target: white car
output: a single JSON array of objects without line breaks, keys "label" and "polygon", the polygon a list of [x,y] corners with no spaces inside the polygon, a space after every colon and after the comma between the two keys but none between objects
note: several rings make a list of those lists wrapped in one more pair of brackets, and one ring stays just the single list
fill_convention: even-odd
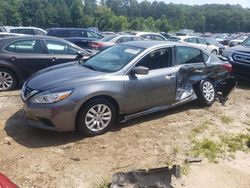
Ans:
[{"label": "white car", "polygon": [[206,51],[215,55],[218,55],[219,53],[219,48],[216,46],[212,44],[211,44],[208,42],[203,38],[195,36],[173,36],[175,37],[171,37],[167,40],[172,41],[178,41],[184,43],[190,44],[196,47],[198,47],[204,50],[206,50]]},{"label": "white car", "polygon": [[228,45],[230,46],[228,47],[232,47],[240,44],[249,37],[247,36],[241,36],[232,40],[230,40]]},{"label": "white car", "polygon": [[129,34],[135,35],[139,37],[141,37],[145,39],[152,40],[163,41],[167,40],[164,36],[158,33],[148,32],[133,32]]}]

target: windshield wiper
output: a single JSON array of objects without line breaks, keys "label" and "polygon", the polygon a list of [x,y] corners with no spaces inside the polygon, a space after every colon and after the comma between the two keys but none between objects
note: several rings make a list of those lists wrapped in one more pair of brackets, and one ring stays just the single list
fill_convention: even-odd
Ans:
[{"label": "windshield wiper", "polygon": [[92,67],[94,66],[83,64],[83,66],[92,70],[96,71],[96,68]]}]

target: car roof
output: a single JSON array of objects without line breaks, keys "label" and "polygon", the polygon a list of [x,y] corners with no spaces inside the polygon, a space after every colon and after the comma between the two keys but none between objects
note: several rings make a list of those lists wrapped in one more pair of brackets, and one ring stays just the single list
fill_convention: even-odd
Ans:
[{"label": "car roof", "polygon": [[51,28],[47,29],[48,31],[53,30],[83,30],[92,31],[90,29],[82,28]]},{"label": "car roof", "polygon": [[50,40],[50,39],[55,41],[62,42],[63,42],[70,45],[75,47],[79,49],[81,49],[81,48],[66,40],[60,38],[49,36],[45,36],[41,35],[43,36],[30,35],[26,35],[24,36],[16,36],[0,39],[1,43],[0,41],[0,46],[2,47],[8,44],[17,40],[24,40],[35,39],[46,40]]},{"label": "car roof", "polygon": [[189,46],[187,45],[182,43],[169,41],[155,41],[146,40],[142,41],[133,41],[121,43],[121,45],[128,45],[141,48],[150,48],[154,47],[167,46],[171,47],[174,46]]}]

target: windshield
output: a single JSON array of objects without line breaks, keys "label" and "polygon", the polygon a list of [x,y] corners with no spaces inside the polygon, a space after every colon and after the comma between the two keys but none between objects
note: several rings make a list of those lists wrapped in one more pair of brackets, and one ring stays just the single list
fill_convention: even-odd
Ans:
[{"label": "windshield", "polygon": [[143,48],[136,47],[125,45],[116,45],[114,46],[109,48],[99,53],[86,61],[83,65],[84,66],[97,71],[106,72],[114,72],[118,71],[128,64],[128,63],[144,50]]},{"label": "windshield", "polygon": [[246,46],[250,46],[250,37],[247,38],[247,39],[243,41],[241,45]]}]

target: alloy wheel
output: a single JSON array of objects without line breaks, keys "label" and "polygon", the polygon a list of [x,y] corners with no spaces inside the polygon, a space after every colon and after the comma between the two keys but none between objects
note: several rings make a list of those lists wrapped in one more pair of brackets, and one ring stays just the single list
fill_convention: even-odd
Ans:
[{"label": "alloy wheel", "polygon": [[99,104],[90,108],[86,114],[85,119],[85,124],[87,128],[91,131],[96,132],[104,130],[109,124],[111,122],[112,116],[112,112],[110,108],[107,105],[103,104]]},{"label": "alloy wheel", "polygon": [[0,71],[0,91],[9,90],[7,89],[11,88],[14,81],[12,76],[8,73],[3,71]]},{"label": "alloy wheel", "polygon": [[208,102],[212,102],[214,100],[215,94],[214,88],[212,84],[210,82],[206,81],[205,83],[204,81],[203,88],[203,94],[205,98]]}]

